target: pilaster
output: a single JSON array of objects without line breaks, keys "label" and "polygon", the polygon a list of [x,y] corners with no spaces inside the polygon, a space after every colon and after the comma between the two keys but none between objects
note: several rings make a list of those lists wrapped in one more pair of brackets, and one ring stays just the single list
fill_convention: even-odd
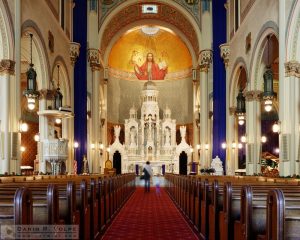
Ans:
[{"label": "pilaster", "polygon": [[226,174],[229,175],[234,175],[235,173],[235,156],[232,152],[231,143],[232,143],[235,129],[234,128],[234,116],[235,110],[233,114],[230,110],[229,100],[230,98],[230,81],[229,77],[228,70],[230,55],[230,48],[229,44],[226,43],[219,45],[220,49],[220,55],[223,60],[226,72],[226,150],[225,148],[226,154]]},{"label": "pilaster", "polygon": [[[99,124],[99,73],[100,67],[100,51],[97,49],[90,48],[89,50],[88,48],[88,61],[90,65],[90,68],[92,72],[92,95],[91,112],[92,130],[89,135],[90,137],[89,142],[93,144],[98,148],[98,143],[100,142],[99,138],[100,133]],[[92,168],[91,172],[95,173],[100,171],[99,166],[100,161],[98,151],[95,149],[88,148],[90,149],[90,164]]]},{"label": "pilaster", "polygon": [[[71,42],[70,45],[70,59],[72,67],[71,71],[70,72],[70,79],[71,99],[71,108],[74,113],[74,72],[75,64],[79,56],[80,52],[80,44],[76,42]],[[71,173],[74,173],[74,162],[75,158],[74,149],[74,118],[70,118],[66,120],[68,125],[68,129],[69,143],[68,147],[69,155],[68,153],[69,159],[67,166],[67,171]]]},{"label": "pilaster", "polygon": [[251,90],[243,92],[246,99],[246,107],[247,111],[246,118],[246,132],[247,136],[246,153],[246,172],[248,175],[252,175],[255,173],[260,173],[261,171],[260,161],[261,157],[261,121],[260,123],[261,116],[261,98],[262,92],[258,90]]},{"label": "pilaster", "polygon": [[[200,141],[202,149],[200,156],[200,168],[206,168],[210,166],[211,154],[211,146],[209,140],[209,126],[208,122],[209,118],[209,108],[208,103],[209,105],[208,92],[208,83],[209,79],[208,78],[209,74],[210,66],[212,62],[212,50],[210,49],[206,49],[201,51],[199,57],[200,75],[200,129]],[[209,144],[209,148],[206,150],[204,149],[206,144]]]},{"label": "pilaster", "polygon": [[0,125],[1,129],[1,132],[4,132],[4,143],[1,147],[1,149],[3,145],[3,154],[1,168],[1,173],[11,173],[10,162],[12,158],[11,152],[11,133],[12,133],[10,121],[10,117],[11,95],[11,90],[10,92],[11,85],[10,80],[11,82],[11,77],[14,73],[15,62],[11,60],[7,59],[0,60],[0,75],[1,89],[0,96],[2,96],[2,116],[3,116],[2,121]]}]

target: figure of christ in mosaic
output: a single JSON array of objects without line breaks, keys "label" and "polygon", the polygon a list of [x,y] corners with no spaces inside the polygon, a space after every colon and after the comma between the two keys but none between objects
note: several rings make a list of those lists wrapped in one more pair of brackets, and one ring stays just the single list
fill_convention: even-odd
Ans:
[{"label": "figure of christ in mosaic", "polygon": [[153,53],[147,53],[146,61],[140,66],[139,66],[136,64],[134,64],[134,70],[136,75],[139,80],[162,80],[164,79],[167,72],[167,66],[165,62],[163,61],[158,64],[154,61],[154,58]]}]

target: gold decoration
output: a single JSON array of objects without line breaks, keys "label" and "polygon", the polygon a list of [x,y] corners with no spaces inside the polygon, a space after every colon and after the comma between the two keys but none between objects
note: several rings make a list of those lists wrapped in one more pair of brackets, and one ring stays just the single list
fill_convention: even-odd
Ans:
[{"label": "gold decoration", "polygon": [[134,66],[135,64],[139,66],[143,65],[146,60],[147,53],[153,53],[154,61],[162,67],[167,66],[168,73],[182,71],[191,68],[192,64],[191,56],[188,49],[179,37],[170,30],[159,28],[159,31],[154,35],[144,33],[141,27],[129,31],[120,38],[113,47],[109,56],[109,67],[115,69],[127,72],[134,72]]}]

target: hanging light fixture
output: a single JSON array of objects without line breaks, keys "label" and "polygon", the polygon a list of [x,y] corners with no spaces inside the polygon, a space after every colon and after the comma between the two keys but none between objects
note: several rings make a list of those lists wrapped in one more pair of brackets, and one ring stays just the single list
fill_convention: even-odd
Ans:
[{"label": "hanging light fixture", "polygon": [[32,111],[33,109],[34,111],[36,99],[39,97],[39,92],[35,89],[37,89],[37,82],[36,80],[37,74],[33,67],[34,65],[32,62],[32,39],[33,35],[34,34],[30,33],[30,63],[29,68],[26,73],[27,77],[27,88],[23,93],[23,95],[25,95],[27,99],[28,109]]},{"label": "hanging light fixture", "polygon": [[240,125],[244,125],[245,121],[246,108],[245,107],[245,98],[243,94],[242,89],[240,89],[237,98],[236,96],[237,102],[236,114],[238,119],[238,124]]},{"label": "hanging light fixture", "polygon": [[59,110],[60,110],[60,109],[62,106],[62,102],[63,96],[61,92],[60,91],[59,85],[60,87],[59,78],[59,65],[57,65],[58,73],[58,80],[57,87],[54,97],[54,109]]},{"label": "hanging light fixture", "polygon": [[269,47],[270,38],[270,34],[267,38],[268,43],[268,47],[267,51],[268,55],[268,65],[266,66],[266,70],[263,76],[264,80],[264,87],[263,98],[265,111],[270,112],[272,109],[274,95],[273,88],[273,74],[270,63],[269,54],[270,45]]}]

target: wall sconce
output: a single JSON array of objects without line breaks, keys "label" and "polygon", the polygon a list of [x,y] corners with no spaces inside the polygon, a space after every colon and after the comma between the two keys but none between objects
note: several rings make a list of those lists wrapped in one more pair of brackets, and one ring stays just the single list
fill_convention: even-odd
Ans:
[{"label": "wall sconce", "polygon": [[267,137],[266,136],[262,136],[261,138],[261,142],[264,143],[266,143],[267,139]]},{"label": "wall sconce", "polygon": [[227,145],[224,141],[221,145],[222,149],[226,149]]},{"label": "wall sconce", "polygon": [[247,139],[246,136],[241,136],[241,139],[240,139],[242,143],[246,143]]},{"label": "wall sconce", "polygon": [[34,141],[39,142],[40,141],[40,137],[39,134],[40,133],[34,135]]},{"label": "wall sconce", "polygon": [[56,124],[61,124],[62,122],[63,121],[59,118],[55,119],[55,121]]},{"label": "wall sconce", "polygon": [[280,122],[278,121],[279,122],[275,122],[272,127],[272,131],[275,133],[281,134],[280,133]]},{"label": "wall sconce", "polygon": [[209,148],[209,144],[205,144],[205,150],[208,150]]},{"label": "wall sconce", "polygon": [[22,132],[27,132],[29,128],[27,123],[23,122],[20,122],[19,131]]},{"label": "wall sconce", "polygon": [[93,142],[90,146],[92,150],[95,150],[95,144]]},{"label": "wall sconce", "polygon": [[23,146],[21,146],[20,149],[21,152],[25,152],[26,148]]},{"label": "wall sconce", "polygon": [[78,142],[74,142],[73,148],[74,147],[76,149],[79,147],[79,143]]}]

